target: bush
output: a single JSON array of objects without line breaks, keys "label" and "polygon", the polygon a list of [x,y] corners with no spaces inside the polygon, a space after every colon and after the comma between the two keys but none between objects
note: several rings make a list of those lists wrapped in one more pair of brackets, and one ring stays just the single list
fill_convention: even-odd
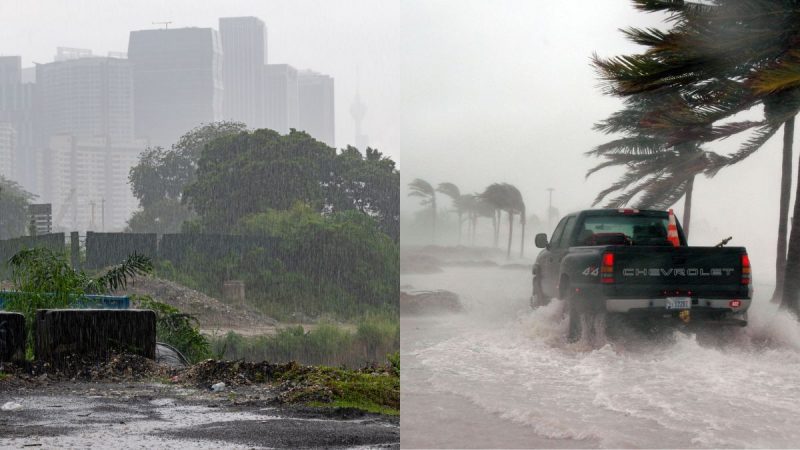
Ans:
[{"label": "bush", "polygon": [[133,303],[144,309],[152,309],[156,314],[157,319],[156,326],[156,340],[169,344],[177,348],[192,364],[212,356],[210,345],[206,337],[201,334],[197,327],[197,321],[193,316],[183,313],[171,306],[154,300],[148,296],[132,296]]}]

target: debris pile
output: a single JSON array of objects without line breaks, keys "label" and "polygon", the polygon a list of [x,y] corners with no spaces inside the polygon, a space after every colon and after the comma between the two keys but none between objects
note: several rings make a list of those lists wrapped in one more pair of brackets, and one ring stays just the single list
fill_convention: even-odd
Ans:
[{"label": "debris pile", "polygon": [[458,295],[450,291],[443,290],[427,291],[414,293],[400,292],[400,314],[430,314],[450,312],[459,312],[463,311]]}]

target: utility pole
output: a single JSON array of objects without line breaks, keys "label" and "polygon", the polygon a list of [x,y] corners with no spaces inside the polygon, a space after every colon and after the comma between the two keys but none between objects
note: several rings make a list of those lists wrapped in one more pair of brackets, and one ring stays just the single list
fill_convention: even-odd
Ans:
[{"label": "utility pole", "polygon": [[552,215],[552,194],[555,189],[553,188],[549,188],[545,189],[549,192],[548,215],[548,228],[552,228],[553,224]]},{"label": "utility pole", "polygon": [[95,231],[95,209],[96,203],[94,200],[90,201],[91,211],[91,220],[89,228],[92,230],[90,231]]},{"label": "utility pole", "polygon": [[105,199],[101,197],[101,231],[105,232]]}]

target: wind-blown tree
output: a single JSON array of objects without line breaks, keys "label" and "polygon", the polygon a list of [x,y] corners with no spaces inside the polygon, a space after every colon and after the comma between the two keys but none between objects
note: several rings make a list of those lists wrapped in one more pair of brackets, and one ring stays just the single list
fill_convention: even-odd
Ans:
[{"label": "wind-blown tree", "polygon": [[[520,191],[514,185],[507,185],[512,201],[514,208],[514,212],[519,215],[521,227],[520,242],[520,258],[524,257],[525,228],[527,219],[526,212],[526,207]],[[509,251],[508,255],[510,258],[510,241],[509,244]]]},{"label": "wind-blown tree", "polygon": [[420,197],[420,205],[424,207],[430,207],[432,222],[432,242],[435,242],[436,238],[436,217],[437,213],[436,198],[436,191],[431,184],[424,180],[419,178],[417,178],[408,184],[410,191],[408,196],[413,197]]},{"label": "wind-blown tree", "polygon": [[13,181],[7,179],[0,175],[0,239],[7,239],[14,238],[25,235],[28,222],[27,207],[34,196],[23,189],[20,185]]},{"label": "wind-blown tree", "polygon": [[444,194],[451,198],[452,204],[457,215],[458,219],[458,244],[461,245],[462,233],[462,223],[464,210],[464,206],[461,202],[461,198],[462,196],[458,187],[454,184],[449,182],[441,183],[437,186],[436,191]]},{"label": "wind-blown tree", "polygon": [[[498,224],[501,211],[505,211],[508,215],[509,231],[507,253],[507,257],[510,258],[511,246],[513,235],[513,215],[520,214],[524,217],[525,206],[520,193],[516,187],[507,183],[494,183],[486,188],[480,197],[494,208],[498,215]],[[499,239],[499,226],[495,236],[495,247]]]},{"label": "wind-blown tree", "polygon": [[[711,3],[696,3],[662,0],[634,0],[635,7],[645,11],[665,11],[671,14],[672,29],[666,32],[654,29],[629,29],[624,32],[635,42],[649,47],[645,53],[606,59],[595,58],[593,62],[609,85],[609,92],[619,95],[629,95],[644,92],[671,90],[683,93],[705,117],[703,125],[708,125],[760,104],[765,105],[765,120],[750,124],[758,127],[754,134],[740,150],[729,158],[726,164],[737,163],[757,150],[784,125],[784,149],[780,221],[776,263],[777,273],[785,272],[784,279],[776,274],[777,296],[782,282],[788,283],[782,296],[784,305],[798,311],[800,290],[800,234],[800,216],[794,213],[788,252],[782,247],[785,240],[785,222],[783,218],[788,216],[788,194],[791,176],[787,169],[791,156],[793,118],[798,110],[797,91],[800,86],[800,53],[797,46],[800,41],[800,11],[795,2],[756,0],[718,0]],[[800,213],[800,203],[796,195],[795,210]],[[782,97],[781,101],[772,101],[775,96]],[[781,270],[782,261],[786,262],[785,270]]]},{"label": "wind-blown tree", "polygon": [[607,134],[624,133],[621,137],[596,147],[586,154],[605,158],[603,162],[588,171],[587,177],[601,169],[614,166],[624,166],[626,171],[617,182],[599,193],[592,205],[597,205],[613,192],[621,192],[606,203],[607,207],[631,206],[644,209],[667,209],[684,196],[683,230],[688,235],[690,230],[692,197],[695,176],[701,173],[712,176],[718,171],[724,158],[716,153],[704,151],[700,140],[693,140],[672,144],[674,136],[693,135],[691,126],[683,126],[667,121],[656,122],[655,118],[667,111],[673,112],[677,109],[687,110],[685,102],[676,95],[668,96],[639,94],[625,98],[625,108],[594,125],[594,129]]}]

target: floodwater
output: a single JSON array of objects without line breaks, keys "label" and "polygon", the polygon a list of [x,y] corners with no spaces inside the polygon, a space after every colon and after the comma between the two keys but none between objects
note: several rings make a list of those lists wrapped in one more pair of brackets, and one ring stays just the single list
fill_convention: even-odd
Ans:
[{"label": "floodwater", "polygon": [[775,448],[798,447],[800,439],[800,324],[763,298],[771,293],[769,287],[757,286],[749,327],[723,330],[673,331],[649,337],[631,331],[597,342],[566,343],[564,336],[567,325],[560,300],[533,312],[528,305],[531,282],[529,271],[492,268],[451,268],[440,274],[402,276],[403,290],[445,289],[458,293],[465,308],[465,313],[423,317],[401,317],[402,386],[401,445],[405,447],[530,447],[717,448],[722,447]]}]

